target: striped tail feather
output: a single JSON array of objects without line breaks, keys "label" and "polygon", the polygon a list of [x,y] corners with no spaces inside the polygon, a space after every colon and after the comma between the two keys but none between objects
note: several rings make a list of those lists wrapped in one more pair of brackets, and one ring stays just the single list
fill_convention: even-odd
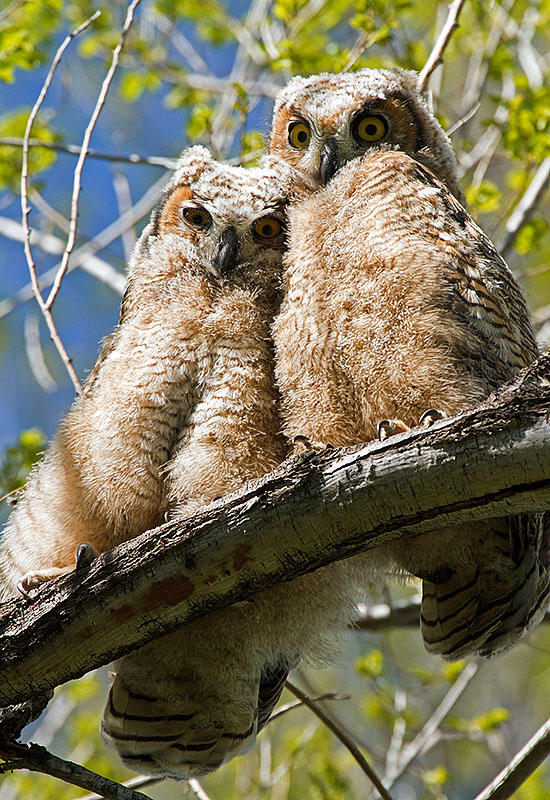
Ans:
[{"label": "striped tail feather", "polygon": [[204,664],[205,673],[197,671],[196,665],[188,665],[182,657],[177,673],[163,674],[164,663],[150,664],[146,674],[136,683],[135,659],[143,659],[141,650],[118,661],[117,671],[104,712],[101,729],[104,740],[117,751],[123,762],[131,769],[155,776],[182,779],[201,776],[213,771],[234,757],[246,752],[254,745],[257,733],[265,726],[282,691],[288,672],[287,664],[279,664],[252,678],[248,676],[232,676],[229,682],[226,668],[217,670]]},{"label": "striped tail feather", "polygon": [[[421,625],[425,646],[429,652],[437,653],[452,661],[469,655],[492,656],[502,654],[518,641],[524,633],[537,625],[547,610],[550,598],[549,515],[531,514],[507,518],[495,524],[492,542],[485,541],[485,551],[489,553],[485,562],[454,570],[447,569],[431,581],[424,578],[421,612]],[[488,544],[493,546],[493,559],[487,549]]]}]

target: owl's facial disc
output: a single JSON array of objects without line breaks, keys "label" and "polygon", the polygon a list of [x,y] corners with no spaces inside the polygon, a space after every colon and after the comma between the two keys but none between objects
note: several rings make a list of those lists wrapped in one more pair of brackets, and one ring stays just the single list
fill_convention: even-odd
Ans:
[{"label": "owl's facial disc", "polygon": [[217,252],[212,261],[214,269],[218,275],[224,275],[234,269],[238,262],[237,258],[239,247],[239,241],[235,227],[228,227],[223,230],[220,239]]}]

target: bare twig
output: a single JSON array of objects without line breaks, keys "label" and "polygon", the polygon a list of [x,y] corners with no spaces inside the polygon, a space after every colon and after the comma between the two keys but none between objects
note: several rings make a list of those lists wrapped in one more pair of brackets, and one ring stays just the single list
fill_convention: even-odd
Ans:
[{"label": "bare twig", "polygon": [[421,730],[402,752],[400,757],[393,770],[385,775],[383,782],[385,787],[390,788],[421,751],[426,748],[443,720],[478,671],[478,665],[472,662],[466,666],[442,701],[427,721]]},{"label": "bare twig", "polygon": [[361,615],[358,621],[353,624],[352,628],[371,631],[384,630],[394,627],[418,627],[419,621],[421,596],[417,596],[394,602],[391,605],[387,603],[381,603],[371,606],[360,606]]},{"label": "bare twig", "polygon": [[[141,156],[136,154],[122,155],[118,155],[98,152],[90,149],[86,154],[86,158],[93,158],[116,162],[147,165],[161,167],[172,170],[176,168],[177,160],[166,157],[156,156]],[[82,146],[71,144],[63,144],[35,139],[28,139],[28,146],[42,148],[74,155],[81,156],[82,152]],[[23,147],[24,139],[17,137],[0,137],[0,146],[4,146]]]},{"label": "bare twig", "polygon": [[[300,700],[298,700],[279,707],[278,707],[276,711],[272,714],[268,722],[270,724],[279,717],[294,709],[303,707],[304,703]],[[330,700],[350,700],[350,695],[343,695],[335,693],[328,693],[311,698],[314,702]]]},{"label": "bare twig", "polygon": [[550,754],[550,719],[548,719],[502,771],[496,777],[474,800],[507,800],[526,780]]},{"label": "bare twig", "polygon": [[14,769],[26,769],[46,774],[82,788],[95,791],[101,797],[111,800],[152,800],[149,796],[134,791],[101,776],[77,764],[62,759],[52,754],[44,747],[34,744],[27,745],[19,743],[0,741],[0,757],[6,762],[0,766],[0,772],[10,771]]},{"label": "bare twig", "polygon": [[430,54],[419,76],[419,89],[423,90],[426,86],[431,75],[437,66],[441,64],[443,59],[443,54],[455,30],[459,27],[458,18],[466,0],[453,0],[448,7],[448,11],[447,18]]},{"label": "bare twig", "polygon": [[[139,788],[152,785],[165,779],[148,776],[140,775],[126,781],[121,785],[129,789]],[[76,800],[101,800],[101,796],[94,792],[76,798]]]},{"label": "bare twig", "polygon": [[[130,188],[128,181],[121,167],[115,166],[113,169],[113,187],[117,201],[119,215],[125,214],[132,208],[132,204]],[[136,232],[133,226],[129,226],[121,235],[125,259],[128,262],[137,240]]]},{"label": "bare twig", "polygon": [[[73,254],[69,271],[79,267],[111,288],[118,294],[122,295],[126,281],[125,276],[105,261],[92,254],[95,250],[99,250],[102,246],[93,247],[89,244],[81,248]],[[31,245],[39,247],[44,252],[57,255],[63,252],[64,242],[54,235],[31,229]],[[12,296],[0,301],[0,318],[10,313],[16,306],[29,300],[33,297],[33,285],[29,283],[21,288]],[[23,227],[20,223],[5,217],[0,217],[0,234],[12,240],[23,242],[25,236]],[[51,285],[57,271],[57,266],[41,274],[37,281],[40,289]]]},{"label": "bare twig", "polygon": [[73,188],[69,234],[67,244],[62,258],[61,264],[46,302],[46,309],[50,310],[55,300],[60,288],[62,280],[67,270],[69,259],[76,241],[76,236],[79,198],[81,186],[81,176],[87,153],[91,136],[103,107],[118,64],[120,53],[125,43],[127,35],[132,24],[135,11],[141,0],[132,0],[128,8],[126,17],[119,41],[113,52],[110,68],[103,82],[93,111],[82,141],[81,152],[74,173]]},{"label": "bare twig", "polygon": [[514,211],[509,218],[506,225],[506,236],[498,248],[504,257],[512,246],[522,225],[530,219],[541,199],[544,193],[550,184],[550,157],[546,157],[541,163],[523,196]]},{"label": "bare twig", "polygon": [[30,313],[25,316],[24,331],[25,349],[30,368],[35,379],[45,392],[54,392],[57,388],[57,384],[47,367],[41,345],[40,336],[39,321],[38,316],[34,313]]},{"label": "bare twig", "polygon": [[21,177],[21,196],[22,222],[24,230],[24,250],[31,278],[33,292],[45,318],[49,331],[78,394],[82,394],[82,388],[70,359],[56,329],[50,310],[42,297],[38,284],[37,274],[30,246],[30,229],[28,219],[30,208],[28,201],[28,179],[29,145],[30,136],[34,122],[53,79],[56,70],[66,49],[74,38],[91,24],[100,14],[99,10],[66,37],[58,49],[56,53],[41,90],[39,96],[32,109],[28,119],[23,142],[23,151]]},{"label": "bare twig", "polygon": [[315,702],[287,679],[285,687],[297,697],[325,724],[344,745],[352,755],[358,764],[378,791],[381,797],[385,800],[392,800],[388,792],[357,746],[335,721]]},{"label": "bare twig", "polygon": [[211,800],[208,794],[206,793],[198,780],[193,778],[188,781],[189,786],[195,795],[199,800]]}]

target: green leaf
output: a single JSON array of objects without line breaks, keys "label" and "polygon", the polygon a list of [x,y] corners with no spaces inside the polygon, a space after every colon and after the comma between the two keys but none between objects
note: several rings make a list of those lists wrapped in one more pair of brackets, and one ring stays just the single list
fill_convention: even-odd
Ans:
[{"label": "green leaf", "polygon": [[446,766],[440,765],[432,769],[424,771],[421,774],[422,779],[426,786],[433,787],[439,787],[449,781],[450,776]]},{"label": "green leaf", "polygon": [[381,651],[377,650],[372,650],[355,661],[355,668],[361,677],[372,679],[379,677],[383,671],[383,655]]},{"label": "green leaf", "polygon": [[466,198],[473,211],[480,214],[493,212],[499,209],[501,198],[501,193],[496,184],[491,181],[487,180],[482,182],[479,186],[470,186],[466,191]]},{"label": "green leaf", "polygon": [[546,234],[549,228],[547,221],[541,218],[535,218],[523,224],[518,232],[514,244],[515,249],[521,254],[525,254],[540,248],[542,240]]},{"label": "green leaf", "polygon": [[[0,189],[9,188],[15,191],[19,191],[22,162],[22,147],[16,146],[0,145]],[[3,115],[0,119],[0,137],[12,137],[23,138],[29,115],[30,109],[21,108],[16,111]],[[31,181],[33,176],[47,169],[53,165],[58,157],[55,151],[38,147],[31,147],[29,151],[29,174]],[[34,123],[31,134],[31,138],[49,142],[58,141],[59,137],[43,120],[46,113],[45,110],[42,115],[38,115]]]}]

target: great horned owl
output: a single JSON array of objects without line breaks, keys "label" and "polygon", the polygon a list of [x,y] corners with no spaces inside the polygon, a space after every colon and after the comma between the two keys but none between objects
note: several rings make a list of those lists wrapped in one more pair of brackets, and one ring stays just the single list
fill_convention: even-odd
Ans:
[{"label": "great horned owl", "polygon": [[[85,541],[101,552],[162,522],[166,514],[181,516],[271,470],[285,458],[287,450],[278,414],[270,326],[280,298],[281,261],[284,243],[283,206],[303,181],[287,167],[246,169],[219,164],[201,147],[187,151],[133,253],[119,326],[106,343],[84,393],[69,412],[39,467],[35,470],[2,538],[0,557],[3,598],[13,595],[17,578],[27,571],[23,584],[26,590],[73,567],[75,546]],[[104,714],[102,733],[129,767],[155,775],[182,778],[206,773],[251,746],[278,699],[289,669],[303,656],[321,660],[337,626],[349,618],[356,598],[345,567],[336,565],[256,596],[253,602],[226,609],[154,641],[120,660]]]},{"label": "great horned owl", "polygon": [[[289,247],[285,260],[285,296],[274,326],[277,377],[282,393],[286,434],[346,446],[376,438],[378,421],[394,417],[413,427],[425,411],[435,408],[450,415],[479,401],[536,358],[537,349],[523,295],[503,260],[461,205],[454,156],[447,139],[417,91],[415,74],[403,71],[365,70],[355,74],[294,78],[275,102],[271,152],[304,171],[309,178],[326,187],[292,205],[289,211]],[[387,548],[400,567],[423,579],[422,630],[427,649],[452,659],[475,653],[488,656],[507,649],[540,617],[549,600],[548,517],[533,514],[486,521],[435,533]]]}]

